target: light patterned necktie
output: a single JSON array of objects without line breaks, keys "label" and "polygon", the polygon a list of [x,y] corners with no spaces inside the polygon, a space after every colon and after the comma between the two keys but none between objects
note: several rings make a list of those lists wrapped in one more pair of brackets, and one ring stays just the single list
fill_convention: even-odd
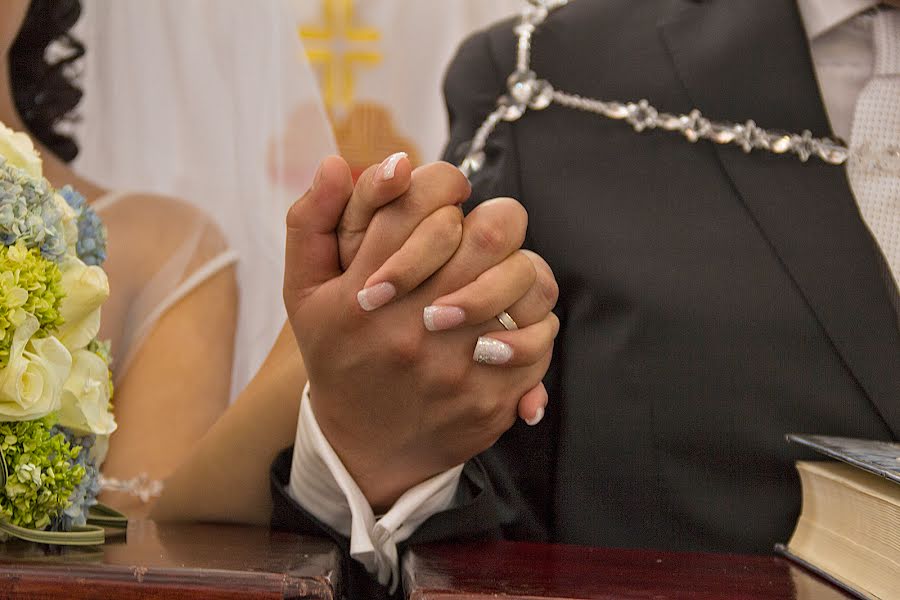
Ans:
[{"label": "light patterned necktie", "polygon": [[[900,9],[883,8],[873,16],[873,33],[875,60],[872,78],[864,87],[858,98],[854,115],[851,136],[851,147],[891,148],[900,152]],[[848,166],[848,176],[862,215],[885,257],[895,282],[900,283],[900,176],[874,166],[855,163],[851,160]]]}]

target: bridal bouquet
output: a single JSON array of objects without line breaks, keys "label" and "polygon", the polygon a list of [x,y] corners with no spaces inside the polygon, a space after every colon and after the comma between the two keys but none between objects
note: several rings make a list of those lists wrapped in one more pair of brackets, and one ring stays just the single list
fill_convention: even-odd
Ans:
[{"label": "bridal bouquet", "polygon": [[117,521],[116,514],[97,506],[99,467],[104,458],[108,437],[117,428],[110,405],[112,394],[108,346],[97,339],[100,323],[100,310],[109,293],[107,277],[100,265],[105,258],[106,232],[100,220],[79,194],[69,187],[56,191],[42,175],[42,162],[27,134],[14,132],[0,122],[0,540],[15,537],[37,542],[68,544],[92,544],[104,542],[103,527]]}]

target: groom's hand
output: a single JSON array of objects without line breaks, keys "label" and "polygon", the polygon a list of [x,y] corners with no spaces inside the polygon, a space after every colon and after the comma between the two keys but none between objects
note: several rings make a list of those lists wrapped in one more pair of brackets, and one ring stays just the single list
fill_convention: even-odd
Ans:
[{"label": "groom's hand", "polygon": [[[449,164],[428,165],[409,174],[408,163],[398,165],[394,179],[378,178],[376,169],[363,175],[355,189],[344,161],[333,157],[324,161],[313,187],[289,213],[285,285],[285,304],[309,374],[312,405],[321,429],[376,511],[388,507],[408,488],[485,450],[520,416],[532,420],[548,401],[541,380],[548,366],[559,321],[550,312],[558,294],[551,272],[539,256],[519,251],[528,219],[519,204],[506,198],[484,203],[469,214],[460,230],[461,214],[457,206],[469,195],[468,182]],[[507,309],[522,329],[503,332],[494,315]]]}]

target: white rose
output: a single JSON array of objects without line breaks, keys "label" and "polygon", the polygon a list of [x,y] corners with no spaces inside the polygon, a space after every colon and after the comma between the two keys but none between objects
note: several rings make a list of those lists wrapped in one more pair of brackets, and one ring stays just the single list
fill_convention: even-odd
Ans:
[{"label": "white rose", "polygon": [[27,172],[31,176],[40,179],[42,175],[42,161],[31,140],[27,134],[19,132],[15,132],[4,124],[0,122],[0,156],[4,157],[8,163]]},{"label": "white rose", "polygon": [[66,293],[60,307],[60,313],[64,320],[64,325],[58,329],[57,336],[66,347],[73,351],[84,347],[97,336],[100,326],[100,308],[109,295],[109,286],[106,274],[99,266],[88,266],[76,258],[68,258],[62,266],[62,286]]},{"label": "white rose", "polygon": [[72,353],[72,367],[68,378],[64,384],[59,415],[59,424],[83,434],[90,433],[101,435],[109,435],[117,428],[113,415],[109,411],[109,390],[107,365],[101,358],[92,352],[82,349]]},{"label": "white rose", "polygon": [[17,421],[38,419],[59,409],[63,385],[69,374],[72,362],[71,353],[55,338],[31,339],[40,326],[37,320],[33,315],[28,314],[25,320],[16,330],[13,336],[8,365],[0,371],[0,421]]},{"label": "white rose", "polygon": [[99,467],[103,464],[108,453],[109,445],[109,435],[97,435],[89,454],[89,460],[90,460]]}]

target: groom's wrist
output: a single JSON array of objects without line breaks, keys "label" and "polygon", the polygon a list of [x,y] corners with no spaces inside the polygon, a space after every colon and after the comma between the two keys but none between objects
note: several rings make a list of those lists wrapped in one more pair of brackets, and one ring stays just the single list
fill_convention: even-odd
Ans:
[{"label": "groom's wrist", "polygon": [[355,428],[351,425],[356,415],[334,414],[329,410],[321,410],[320,406],[333,407],[339,405],[328,398],[328,394],[311,386],[310,395],[310,407],[322,434],[365,497],[375,514],[386,513],[405,492],[449,468],[437,466],[429,468],[423,452],[411,449],[401,450],[402,444],[397,444],[393,449],[385,443],[386,439],[401,440],[404,432],[393,432],[365,431],[365,427]]}]

